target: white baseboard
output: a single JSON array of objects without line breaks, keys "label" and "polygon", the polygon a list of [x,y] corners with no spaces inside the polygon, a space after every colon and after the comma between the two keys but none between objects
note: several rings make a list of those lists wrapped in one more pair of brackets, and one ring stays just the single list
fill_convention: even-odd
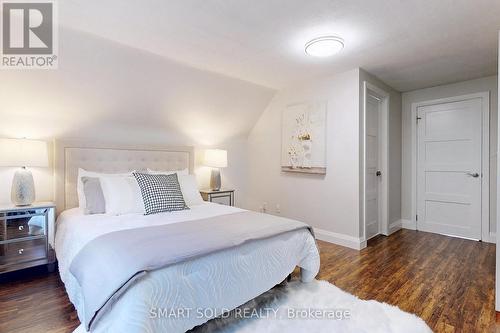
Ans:
[{"label": "white baseboard", "polygon": [[403,222],[400,218],[399,220],[393,222],[389,224],[388,236],[401,229],[403,224]]},{"label": "white baseboard", "polygon": [[314,232],[317,239],[331,243],[347,247],[358,250],[360,250],[366,247],[366,241],[359,238],[334,232],[316,228],[314,228]]},{"label": "white baseboard", "polygon": [[496,241],[496,233],[494,232],[489,232],[489,236],[488,239],[483,239],[483,241],[489,243],[494,243],[495,245]]},{"label": "white baseboard", "polygon": [[[416,223],[413,221],[403,219],[401,220],[402,228],[406,229],[415,230],[416,230]],[[483,242],[492,243],[496,243],[496,233],[494,232],[490,232],[488,238],[482,240]]]},{"label": "white baseboard", "polygon": [[402,224],[402,228],[406,229],[415,230],[416,230],[416,224],[415,222],[410,220],[403,219],[401,220]]}]

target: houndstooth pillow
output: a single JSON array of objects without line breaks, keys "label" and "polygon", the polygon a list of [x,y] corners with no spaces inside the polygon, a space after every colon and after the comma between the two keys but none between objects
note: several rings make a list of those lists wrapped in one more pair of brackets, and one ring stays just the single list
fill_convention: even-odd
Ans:
[{"label": "houndstooth pillow", "polygon": [[165,174],[149,174],[134,172],[133,174],[139,185],[144,203],[145,211],[145,215],[189,209],[185,203],[178,180],[177,174],[163,175]]}]

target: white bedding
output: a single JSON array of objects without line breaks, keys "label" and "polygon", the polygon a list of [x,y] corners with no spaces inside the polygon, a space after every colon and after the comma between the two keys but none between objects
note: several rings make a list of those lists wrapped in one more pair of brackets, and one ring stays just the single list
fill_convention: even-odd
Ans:
[{"label": "white bedding", "polygon": [[[266,239],[250,242],[244,245],[171,266],[151,272],[130,287],[97,323],[92,331],[99,332],[183,332],[212,318],[221,314],[219,309],[232,309],[268,290],[281,281],[298,265],[302,268],[302,280],[311,281],[319,270],[319,254],[312,235],[306,230],[300,230]],[[242,211],[237,208],[205,202],[188,210],[146,216],[138,214],[132,214],[116,216],[100,215],[85,215],[77,208],[63,212],[58,219],[55,246],[61,278],[64,283],[70,299],[77,310],[79,317],[83,317],[83,301],[78,283],[69,271],[71,261],[85,244],[100,235],[119,230],[181,222],[205,218]],[[149,311],[158,311],[157,308],[186,310],[184,314],[156,317]],[[78,331],[84,331],[80,325]]]}]

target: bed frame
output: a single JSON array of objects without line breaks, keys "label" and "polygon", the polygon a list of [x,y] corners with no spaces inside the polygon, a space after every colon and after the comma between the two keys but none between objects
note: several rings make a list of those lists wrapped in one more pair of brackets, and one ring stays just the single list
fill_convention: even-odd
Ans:
[{"label": "bed frame", "polygon": [[71,139],[73,140],[55,140],[54,145],[54,168],[55,190],[55,201],[58,214],[65,210],[78,206],[76,183],[79,167],[90,171],[105,172],[111,173],[116,172],[125,172],[134,170],[143,171],[147,168],[159,170],[175,170],[188,169],[191,174],[194,170],[194,148],[190,146],[170,146],[138,145],[108,144]]}]

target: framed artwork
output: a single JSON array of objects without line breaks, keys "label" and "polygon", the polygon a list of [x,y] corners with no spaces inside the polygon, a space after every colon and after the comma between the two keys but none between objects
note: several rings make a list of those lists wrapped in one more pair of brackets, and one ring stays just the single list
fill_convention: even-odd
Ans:
[{"label": "framed artwork", "polygon": [[326,174],[326,116],[327,106],[326,102],[322,102],[312,103],[307,103],[290,105],[284,110],[282,118],[282,141],[281,170],[285,172],[295,172],[317,174]]}]

